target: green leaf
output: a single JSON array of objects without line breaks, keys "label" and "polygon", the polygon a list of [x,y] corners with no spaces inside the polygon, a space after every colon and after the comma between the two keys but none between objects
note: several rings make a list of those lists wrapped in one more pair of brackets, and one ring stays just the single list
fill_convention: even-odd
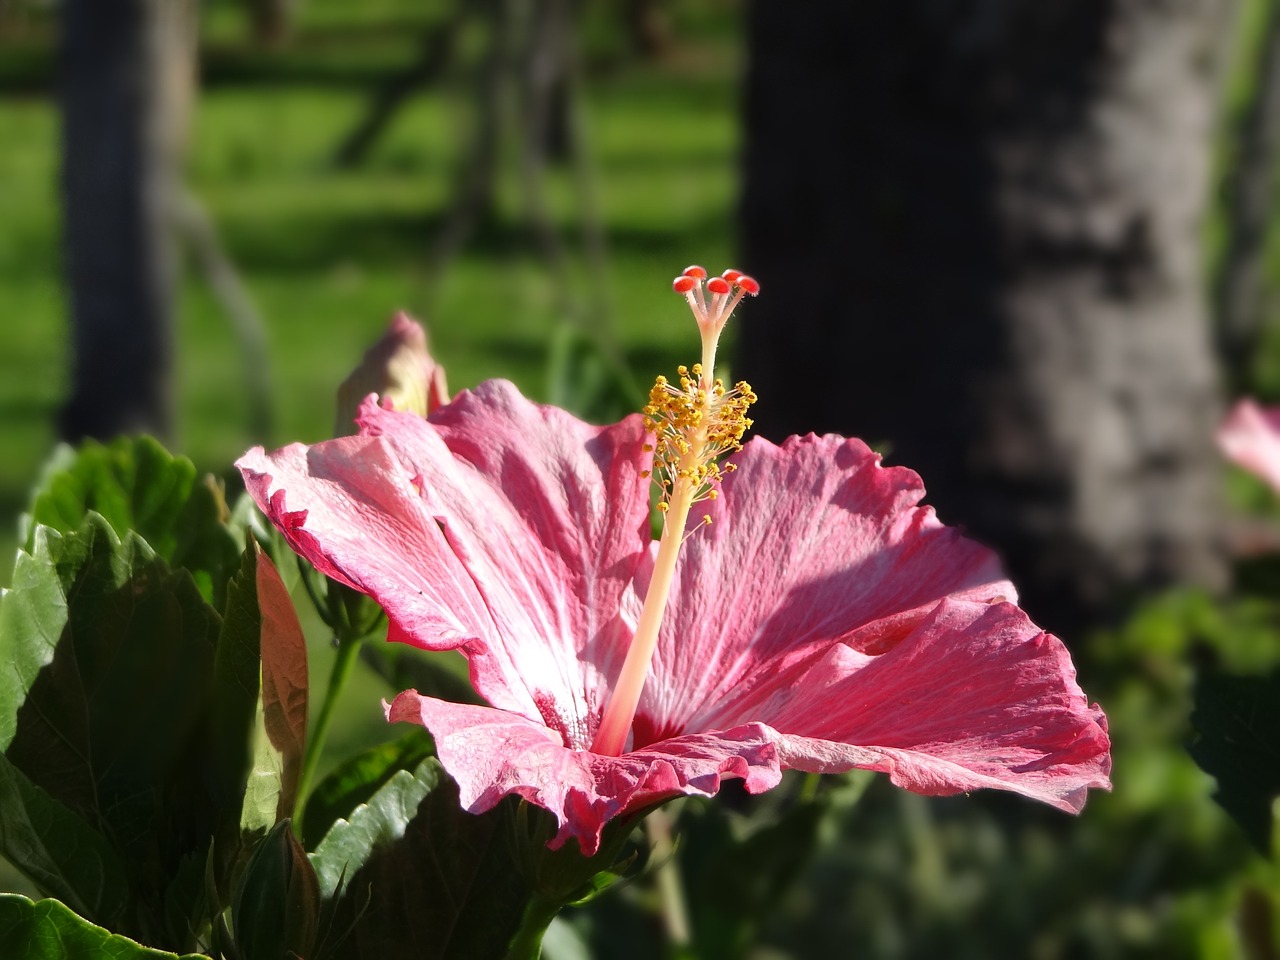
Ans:
[{"label": "green leaf", "polygon": [[6,758],[0,755],[0,849],[9,860],[20,867],[38,887],[69,903],[81,914],[108,924],[122,916],[128,905],[128,881],[126,871],[108,841],[78,816],[31,781]]},{"label": "green leaf", "polygon": [[34,546],[33,535],[38,524],[66,533],[79,529],[89,511],[101,514],[120,539],[132,530],[172,567],[189,569],[206,599],[221,607],[223,586],[237,566],[239,550],[235,537],[225,523],[228,513],[222,490],[211,477],[200,478],[192,461],[171,455],[151,437],[125,438],[103,445],[90,440],[77,450],[62,446],[46,466],[35,491],[28,515],[23,518],[21,536],[29,552]]},{"label": "green leaf", "polygon": [[1195,706],[1190,720],[1196,736],[1188,749],[1200,767],[1217,779],[1218,788],[1215,798],[1243,829],[1249,840],[1265,857],[1272,854],[1273,801],[1280,796],[1280,669],[1267,676],[1237,676],[1221,673],[1202,673],[1195,687]]},{"label": "green leaf", "polygon": [[126,851],[151,845],[170,774],[190,760],[190,747],[198,744],[200,716],[209,699],[218,617],[202,600],[187,574],[170,572],[145,543],[131,536],[122,542],[99,516],[92,515],[81,530],[61,537],[46,528],[37,530],[34,563],[44,565],[44,596],[66,614],[58,635],[5,636],[4,642],[54,656],[31,682],[17,714],[15,736],[6,739],[8,758],[59,799],[112,828],[113,835]]},{"label": "green leaf", "polygon": [[307,801],[302,832],[304,843],[313,847],[339,818],[349,818],[356,807],[367,802],[396,773],[403,770],[411,771],[434,753],[432,739],[423,728],[415,728],[398,740],[381,744],[344,762],[313,790]]},{"label": "green leaf", "polygon": [[0,672],[0,750],[7,750],[17,731],[17,711],[26,698],[27,692],[42,670],[51,663],[68,617],[65,587],[53,570],[56,556],[62,553],[61,536],[50,530],[45,536],[37,535],[33,552],[19,552],[15,561],[11,587],[0,594],[0,661],[8,668]]},{"label": "green leaf", "polygon": [[420,803],[445,780],[442,769],[434,758],[427,758],[413,770],[397,770],[369,800],[355,809],[349,819],[335,823],[311,857],[319,879],[322,897],[327,900],[339,893],[340,882],[365,865],[377,851],[388,848],[403,836],[407,825],[415,816]]},{"label": "green leaf", "polygon": [[[214,662],[211,750],[214,775],[210,788],[221,813],[217,833],[217,880],[221,883],[237,850],[245,806],[246,790],[254,755],[254,732],[260,692],[260,648],[261,618],[257,597],[257,574],[258,552],[252,545],[243,554],[240,569],[227,587],[227,599]],[[262,827],[274,823],[274,801],[272,797],[270,820],[263,819]]]},{"label": "green leaf", "polygon": [[172,572],[145,542],[132,535],[120,540],[105,519],[91,512],[80,529],[63,534],[44,526],[31,532],[32,551],[18,554],[13,587],[0,606],[0,657],[15,667],[0,678],[0,739],[7,759],[31,781],[111,841],[130,876],[129,892],[137,903],[124,930],[156,944],[163,935],[165,886],[185,857],[208,842],[218,815],[205,781],[214,651],[219,622],[185,571]]},{"label": "green leaf", "polygon": [[331,902],[334,915],[331,930],[352,930],[340,944],[329,944],[335,957],[405,956],[478,960],[505,957],[533,892],[520,864],[510,831],[512,804],[507,802],[483,815],[472,815],[460,808],[457,787],[434,758],[427,758],[412,771],[396,771],[371,798],[346,820],[338,820],[310,857],[320,879],[322,896]]},{"label": "green leaf", "polygon": [[211,921],[219,911],[206,895],[205,872],[210,859],[210,843],[195,848],[183,858],[167,884],[159,906],[163,917],[165,936],[163,942],[171,948],[186,949],[196,946],[207,948],[210,938]]},{"label": "green leaf", "polygon": [[[178,960],[178,955],[148,948],[93,924],[78,916],[64,904],[52,899],[36,901],[15,894],[0,894],[0,942],[3,946],[4,956],[32,960]],[[200,955],[188,954],[180,960],[201,960]]]}]

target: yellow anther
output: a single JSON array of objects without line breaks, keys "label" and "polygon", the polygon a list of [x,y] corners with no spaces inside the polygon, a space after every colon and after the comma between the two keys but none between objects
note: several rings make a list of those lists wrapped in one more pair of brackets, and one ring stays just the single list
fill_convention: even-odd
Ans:
[{"label": "yellow anther", "polygon": [[[746,413],[755,396],[747,383],[738,382],[729,390],[720,379],[707,384],[702,379],[702,364],[678,367],[680,378],[678,388],[662,376],[656,379],[644,411],[646,427],[655,434],[653,443],[645,446],[654,453],[652,475],[659,484],[664,504],[669,503],[677,483],[688,484],[684,494],[690,503],[717,496],[715,488],[723,475],[718,458],[740,449],[742,436],[752,423]],[[733,465],[725,464],[724,472],[731,470]]]}]

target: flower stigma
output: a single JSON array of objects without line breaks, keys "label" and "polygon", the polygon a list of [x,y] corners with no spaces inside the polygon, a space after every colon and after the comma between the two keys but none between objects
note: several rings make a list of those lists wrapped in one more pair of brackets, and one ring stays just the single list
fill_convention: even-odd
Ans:
[{"label": "flower stigma", "polygon": [[[699,326],[702,342],[701,362],[678,368],[678,385],[658,375],[643,411],[646,427],[654,436],[644,450],[653,452],[652,480],[658,486],[662,529],[650,584],[633,638],[591,746],[593,753],[616,756],[623,752],[652,659],[691,508],[698,502],[717,499],[722,474],[734,470],[734,464],[719,465],[719,458],[740,449],[742,436],[753,422],[745,414],[756,397],[749,384],[739,381],[731,389],[713,375],[719,337],[732,311],[745,295],[758,295],[759,282],[735,269],[708,280],[704,268],[692,265],[673,281],[674,291],[685,296]],[[704,514],[696,528],[712,523],[710,514]]]}]

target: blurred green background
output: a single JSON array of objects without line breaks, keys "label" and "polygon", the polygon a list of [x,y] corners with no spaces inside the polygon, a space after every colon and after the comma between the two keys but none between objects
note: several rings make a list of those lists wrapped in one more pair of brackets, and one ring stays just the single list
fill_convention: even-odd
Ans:
[{"label": "blurred green background", "polygon": [[[470,85],[451,75],[414,96],[356,169],[339,169],[331,160],[382,78],[414,61],[419,35],[444,15],[443,4],[410,0],[306,0],[288,45],[272,50],[252,43],[243,4],[211,1],[202,18],[201,85],[190,150],[189,186],[205,206],[264,320],[269,349],[272,426],[267,436],[255,435],[245,359],[228,321],[198,271],[187,265],[181,287],[175,449],[220,476],[248,445],[320,440],[332,433],[334,390],[399,307],[424,320],[453,391],[494,376],[510,378],[535,399],[558,399],[565,298],[589,308],[579,322],[624,358],[637,406],[650,377],[690,358],[695,341],[688,316],[667,282],[687,262],[721,269],[734,261],[742,44],[741,6],[733,0],[665,4],[667,40],[660,57],[636,55],[611,4],[586,4],[582,31],[583,113],[607,253],[603,275],[578,253],[582,224],[571,172],[553,167],[546,198],[573,254],[566,279],[555,281],[525,216],[513,144],[504,144],[496,207],[438,278],[428,268],[472,123]],[[1195,664],[1210,661],[1243,670],[1265,669],[1280,659],[1280,615],[1273,598],[1280,580],[1255,567],[1228,600],[1183,592],[1145,599],[1125,625],[1073,640],[1083,686],[1108,712],[1115,741],[1114,794],[1093,796],[1078,820],[1006,796],[925,800],[861,778],[793,779],[773,796],[674,807],[692,944],[673,948],[662,931],[654,884],[642,878],[584,911],[570,913],[548,946],[548,956],[857,957],[1275,957],[1280,946],[1276,872],[1212,800],[1214,785],[1186,753]],[[0,583],[11,568],[16,518],[55,436],[55,418],[67,384],[67,308],[60,278],[58,186],[59,125],[54,103],[56,17],[48,5],[0,5]],[[335,758],[384,735],[375,707],[386,688],[367,676],[347,690],[348,718],[331,737]],[[1224,98],[1229,112],[1252,94],[1251,30],[1268,0],[1250,0]],[[1280,517],[1261,485],[1235,475],[1231,494],[1238,509],[1267,519]],[[1258,359],[1257,388],[1274,393],[1280,383],[1280,346]],[[313,683],[323,682],[327,638],[316,632]],[[1205,239],[1210,261],[1222,242],[1212,221]]]},{"label": "blurred green background", "polygon": [[[471,86],[458,80],[425,90],[401,111],[358,170],[337,170],[331,155],[360,117],[378,80],[413,61],[421,33],[444,16],[441,4],[315,0],[300,7],[296,36],[282,52],[253,47],[240,3],[210,4],[204,19],[200,99],[194,117],[188,184],[206,207],[266,323],[274,426],[270,436],[252,435],[244,361],[229,323],[196,270],[185,269],[180,310],[176,449],[219,474],[249,445],[319,440],[332,432],[334,390],[398,308],[425,321],[454,391],[491,377],[509,377],[535,398],[549,399],[547,358],[561,319],[559,292],[530,233],[517,188],[512,143],[505,144],[496,208],[436,283],[427,282],[427,264],[469,132]],[[614,308],[608,321],[642,381],[692,355],[697,340],[683,307],[668,282],[688,261],[723,266],[731,259],[736,191],[736,86],[741,60],[735,4],[709,3],[671,10],[675,47],[661,63],[627,60],[608,20],[585,30],[586,116],[609,255],[605,277],[575,267],[572,281],[587,298],[590,286],[606,292]],[[12,11],[0,44],[0,280],[5,291],[0,339],[0,516],[5,517],[5,576],[11,563],[12,523],[55,436],[54,419],[66,389],[67,308],[60,282],[58,188],[59,126],[50,94],[55,70],[55,20],[24,5]],[[567,171],[552,169],[547,199],[567,234],[577,226]]]}]

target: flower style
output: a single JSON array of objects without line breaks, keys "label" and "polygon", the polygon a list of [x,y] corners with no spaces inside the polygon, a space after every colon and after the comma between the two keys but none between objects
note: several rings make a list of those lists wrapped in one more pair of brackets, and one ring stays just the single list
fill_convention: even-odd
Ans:
[{"label": "flower style", "polygon": [[1220,449],[1229,460],[1264,480],[1273,490],[1280,494],[1280,408],[1263,408],[1254,400],[1247,398],[1238,402],[1218,429],[1217,438]]},{"label": "flower style", "polygon": [[[1081,692],[1065,646],[1028,620],[990,552],[937,521],[915,472],[887,466],[860,440],[810,435],[777,445],[758,438],[740,445],[751,388],[713,380],[715,340],[738,299],[759,287],[736,271],[708,281],[699,267],[676,280],[704,331],[703,363],[683,371],[679,386],[659,379],[644,413],[601,428],[523,398],[510,383],[490,380],[423,418],[364,400],[357,435],[268,453],[257,447],[239,461],[248,489],[293,547],[327,575],[375,597],[388,612],[390,638],[433,650],[458,649],[468,658],[473,684],[491,706],[460,705],[405,691],[388,708],[389,719],[426,725],[467,809],[482,813],[513,792],[556,815],[556,846],[573,836],[586,855],[597,851],[605,822],[682,794],[713,795],[725,777],[742,779],[750,793],[772,788],[786,768],[825,773],[861,768],[886,772],[897,785],[932,796],[994,786],[1078,813],[1090,787],[1109,787],[1109,746],[1103,714]],[[649,482],[659,484],[664,536],[651,542]],[[686,530],[684,517],[696,503],[703,522]]]}]

